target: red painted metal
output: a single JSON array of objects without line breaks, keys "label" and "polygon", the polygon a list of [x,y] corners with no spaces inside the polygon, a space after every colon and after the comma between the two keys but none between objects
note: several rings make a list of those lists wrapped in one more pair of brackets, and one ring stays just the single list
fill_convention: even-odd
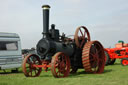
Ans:
[{"label": "red painted metal", "polygon": [[[113,48],[105,48],[105,51],[108,53],[109,57],[109,62],[110,60],[119,59],[128,58],[128,45],[127,47],[128,44],[124,43],[126,44],[121,43],[117,43],[115,46],[117,47]],[[106,60],[106,62],[107,62],[107,61]],[[127,63],[127,65],[128,65],[128,64]]]},{"label": "red painted metal", "polygon": [[[102,73],[104,71],[105,59],[104,51],[103,46],[99,43],[101,42],[95,41],[90,41],[90,35],[86,27],[82,26],[78,27],[75,33],[74,39],[69,38],[65,39],[66,42],[70,41],[74,42],[75,41],[76,46],[82,50],[82,60],[83,66],[86,72],[91,73]],[[54,77],[60,78],[63,77],[67,77],[69,75],[70,71],[70,59],[68,58],[71,58],[62,52],[57,52],[52,58],[50,61],[42,60],[38,55],[32,54],[28,55],[24,58],[22,68],[23,66],[23,71],[25,75],[25,76],[30,77],[34,77],[39,76],[42,70],[42,67],[47,73],[48,68],[51,68],[51,71]],[[79,34],[80,32],[80,36]],[[81,58],[81,55],[80,56]]]},{"label": "red painted metal", "polygon": [[[128,58],[128,47],[124,47],[120,48],[106,48],[106,50],[109,55],[111,59],[120,58],[118,59],[124,58]],[[116,53],[116,51],[120,51],[120,55]]]},{"label": "red painted metal", "polygon": [[122,60],[122,65],[126,66],[127,64],[128,66],[128,60],[124,60],[126,59]]},{"label": "red painted metal", "polygon": [[39,57],[40,56],[38,56],[34,54],[29,54],[31,55],[26,56],[24,60],[23,61],[23,66],[22,64],[23,71],[26,77],[35,77],[39,76],[42,70],[43,67],[44,71],[48,72],[47,71],[50,66],[51,68],[50,61],[44,61],[46,60],[41,61]]},{"label": "red painted metal", "polygon": [[35,64],[31,66],[40,68],[42,67],[43,68],[51,67],[51,65],[43,64],[45,65],[35,65]]},{"label": "red painted metal", "polygon": [[63,77],[67,77],[69,75],[70,71],[70,63],[69,56],[68,56],[61,52],[56,53],[52,58],[51,65],[51,71],[54,77],[60,78]]},{"label": "red painted metal", "polygon": [[87,42],[84,46],[82,53],[82,60],[83,66],[86,72],[91,73],[102,73],[104,70],[105,60],[105,56],[103,46],[99,43],[101,42],[95,41],[91,41]]},{"label": "red painted metal", "polygon": [[[124,47],[120,48],[106,48],[107,52],[109,55],[111,59],[120,58],[118,59],[124,58],[128,58],[128,47]],[[116,51],[120,51],[120,55],[116,53]]]},{"label": "red painted metal", "polygon": [[[77,28],[74,36],[75,42],[77,46],[77,47],[82,48],[83,42],[84,44],[85,40],[86,38],[88,42],[89,41],[91,40],[89,32],[85,26],[81,26]],[[83,30],[83,31],[82,32],[82,30]]]},{"label": "red painted metal", "polygon": [[41,65],[41,63],[40,59],[37,55],[33,54],[31,54],[29,55],[24,58],[22,68],[25,76],[28,77],[35,77],[39,76],[42,70],[42,68],[34,67],[32,66],[35,65]]},{"label": "red painted metal", "polygon": [[[42,65],[37,65],[33,64],[32,67],[43,68],[47,73],[48,68],[51,67],[50,63],[48,61],[44,61],[43,60]],[[44,63],[45,62],[47,63]]]}]

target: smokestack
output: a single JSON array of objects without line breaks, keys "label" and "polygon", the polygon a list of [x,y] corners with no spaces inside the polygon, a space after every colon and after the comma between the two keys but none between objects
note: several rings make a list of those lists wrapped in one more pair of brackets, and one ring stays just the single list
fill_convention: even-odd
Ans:
[{"label": "smokestack", "polygon": [[44,38],[48,38],[49,34],[48,36],[49,30],[49,12],[50,6],[48,5],[44,5],[42,6],[43,10],[43,36]]}]

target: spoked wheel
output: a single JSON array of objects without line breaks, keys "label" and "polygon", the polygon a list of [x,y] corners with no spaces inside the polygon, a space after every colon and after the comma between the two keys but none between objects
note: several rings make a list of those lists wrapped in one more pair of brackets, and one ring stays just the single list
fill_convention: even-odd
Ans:
[{"label": "spoked wheel", "polygon": [[68,56],[61,52],[59,52],[55,54],[52,58],[51,67],[51,71],[54,77],[60,78],[63,77],[67,77],[69,75],[70,69],[70,63],[69,56]]},{"label": "spoked wheel", "polygon": [[121,58],[121,63],[123,66],[127,66],[128,64],[128,58],[123,58],[122,60]]},{"label": "spoked wheel", "polygon": [[75,42],[77,46],[77,47],[82,48],[84,45],[84,43],[90,41],[90,35],[86,27],[82,26],[81,26],[77,28],[75,33],[74,40],[75,38]]},{"label": "spoked wheel", "polygon": [[101,42],[95,41],[89,41],[91,42],[87,42],[84,46],[82,53],[82,60],[83,66],[86,72],[89,73],[102,73],[104,70],[105,60],[105,56],[103,46],[99,43]]},{"label": "spoked wheel", "polygon": [[42,70],[42,68],[35,67],[34,65],[41,65],[42,63],[40,60],[40,59],[37,55],[33,54],[26,56],[23,61],[22,68],[25,76],[28,77],[35,77],[39,76]]}]

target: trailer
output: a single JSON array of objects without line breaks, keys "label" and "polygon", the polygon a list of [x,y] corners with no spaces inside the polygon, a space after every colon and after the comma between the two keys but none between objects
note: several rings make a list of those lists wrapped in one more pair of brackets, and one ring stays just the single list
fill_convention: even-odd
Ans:
[{"label": "trailer", "polygon": [[0,70],[11,69],[13,71],[18,71],[18,68],[21,67],[22,63],[22,59],[21,48],[21,44],[19,35],[15,33],[8,33],[0,32]]}]

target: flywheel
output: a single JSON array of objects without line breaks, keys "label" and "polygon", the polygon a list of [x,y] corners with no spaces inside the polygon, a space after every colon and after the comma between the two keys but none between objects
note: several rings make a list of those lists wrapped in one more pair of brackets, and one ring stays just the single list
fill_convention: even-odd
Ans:
[{"label": "flywheel", "polygon": [[85,26],[81,26],[77,28],[74,36],[75,42],[77,47],[82,48],[84,44],[85,43],[91,40],[90,37],[90,36],[89,32]]}]

